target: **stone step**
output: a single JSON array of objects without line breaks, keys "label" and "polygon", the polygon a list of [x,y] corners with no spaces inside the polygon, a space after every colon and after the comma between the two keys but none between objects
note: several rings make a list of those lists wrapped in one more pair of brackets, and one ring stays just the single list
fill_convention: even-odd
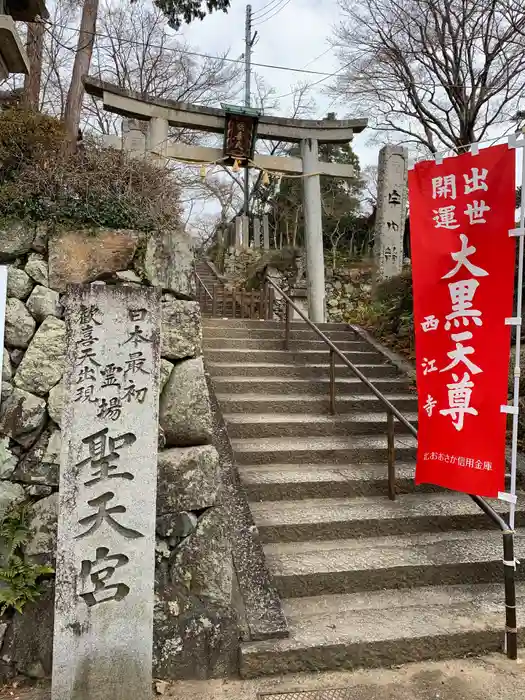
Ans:
[{"label": "stone step", "polygon": [[[241,393],[237,394],[217,393],[217,398],[224,413],[288,413],[329,414],[330,404],[327,396],[292,393],[280,394],[271,394]],[[361,393],[345,394],[339,392],[337,396],[336,407],[338,414],[359,411],[367,411],[380,412],[382,404],[372,393],[365,394]],[[384,395],[403,413],[417,411],[417,393],[396,393],[386,390]],[[222,384],[221,388],[226,392],[228,387]]]},{"label": "stone step", "polygon": [[[272,339],[244,338],[227,338],[223,336],[209,336],[207,332],[204,335],[204,350],[221,348],[227,345],[232,349],[244,349],[249,350],[254,349],[283,350],[284,339],[277,336]],[[294,351],[311,350],[316,350],[320,351],[326,349],[327,345],[321,340],[312,339],[310,340],[290,340],[290,350]],[[337,346],[340,351],[354,351],[369,350],[370,346],[364,341],[353,340],[337,341]],[[227,329],[222,329],[222,333],[227,332]]]},{"label": "stone step", "polygon": [[197,270],[197,274],[198,274],[200,279],[206,286],[220,283],[219,280],[210,273],[202,273],[198,271]]},{"label": "stone step", "polygon": [[[296,597],[334,594],[435,585],[471,584],[499,582],[503,581],[502,538],[500,531],[468,531],[421,533],[409,535],[342,540],[269,544],[265,546],[266,559],[281,597]],[[516,533],[516,559],[525,554],[525,532],[519,529]],[[517,567],[516,576],[522,580],[525,576],[524,567]]]},{"label": "stone step", "polygon": [[[279,328],[268,328],[264,326],[251,328],[238,328],[232,327],[227,329],[229,338],[252,339],[270,339],[268,340],[284,339],[284,324]],[[290,339],[295,340],[321,340],[319,336],[311,329],[307,327],[303,328],[291,328]],[[326,332],[328,338],[337,345],[342,341],[357,340],[354,332],[347,330],[331,330]],[[225,326],[218,326],[206,325],[204,332],[205,338],[224,337]]]},{"label": "stone step", "polygon": [[[415,589],[387,590],[373,592],[291,599],[284,600],[284,610],[290,629],[290,638],[244,644],[241,648],[240,672],[244,678],[297,672],[389,666],[427,659],[439,660],[502,651],[505,621],[503,587],[498,584],[419,587]],[[520,582],[517,587],[518,606],[521,610],[525,604],[525,584]],[[523,616],[518,621],[523,631]]]},{"label": "stone step", "polygon": [[[271,501],[322,498],[349,498],[361,496],[385,496],[388,492],[387,463],[371,463],[369,464],[340,465],[334,464],[300,464],[242,465],[238,467],[239,473],[243,487],[250,501]],[[414,485],[415,462],[396,462],[396,490],[398,494],[432,492],[447,493],[446,489],[430,484]],[[518,479],[518,489],[525,489],[525,478]],[[510,474],[506,475],[506,490],[510,489]]]},{"label": "stone step", "polygon": [[[346,465],[328,464],[306,464],[243,465],[238,468],[241,481],[250,501],[265,501],[294,500],[320,498],[350,498],[358,496],[385,496],[387,492],[387,463]],[[443,491],[438,487],[427,485],[414,486],[415,463],[411,462],[404,463],[396,462],[396,484],[398,493],[420,492]]]},{"label": "stone step", "polygon": [[[373,497],[318,499],[251,503],[251,510],[262,541],[266,543],[273,542],[291,542],[313,540],[329,540],[376,536],[405,535],[420,532],[433,532],[446,530],[495,529],[490,519],[468,496],[452,492],[401,494],[394,502],[385,497]],[[525,525],[525,504],[522,499],[523,494],[519,494],[517,510],[517,525]],[[502,514],[508,513],[507,503],[491,500],[493,507]]]},{"label": "stone step", "polygon": [[204,283],[215,284],[219,283],[219,281],[211,272],[197,269],[197,273],[200,279]]},{"label": "stone step", "polygon": [[[319,463],[350,464],[368,462],[382,462],[386,464],[387,454],[387,440],[386,435],[366,436],[355,435],[344,437],[275,438],[233,439],[231,443],[237,465],[249,465],[280,463],[300,464],[307,463]],[[402,435],[395,438],[396,456],[401,461],[415,460],[417,440],[409,435]]]},{"label": "stone step", "polygon": [[[283,350],[261,350],[257,349],[247,350],[238,350],[225,347],[206,350],[206,361],[212,363],[216,362],[247,363],[306,364],[329,364],[329,349],[295,352]],[[375,351],[349,351],[343,354],[353,363],[370,364],[381,364],[384,360],[384,356]],[[336,366],[343,366],[342,360],[336,357]]]},{"label": "stone step", "polygon": [[[283,377],[316,378],[329,377],[330,369],[329,364],[296,364],[252,363],[208,362],[207,366],[212,377],[246,376],[254,378],[263,377]],[[385,364],[356,364],[357,369],[367,377],[371,378],[399,376],[399,371],[394,365],[383,363]],[[352,376],[352,370],[342,364],[336,367],[335,378]]]},{"label": "stone step", "polygon": [[[213,383],[217,394],[244,394],[248,392],[260,392],[261,395],[281,393],[283,397],[292,394],[307,394],[311,395],[318,394],[329,395],[329,378],[309,379],[304,379],[288,377],[280,379],[269,377],[249,377],[236,376],[232,377],[213,377]],[[410,385],[408,378],[398,377],[382,377],[374,380],[374,386],[383,393],[405,393]],[[339,378],[336,383],[336,398],[344,394],[370,393],[370,389],[357,377]]]},{"label": "stone step", "polygon": [[[335,415],[287,414],[224,414],[224,419],[227,425],[228,433],[231,439],[278,437],[307,437],[357,434],[362,435],[385,433],[387,422],[386,412],[376,413],[360,413]],[[404,416],[417,428],[417,414],[410,413]],[[407,433],[407,429],[404,425],[397,423],[396,428],[396,433]]]},{"label": "stone step", "polygon": [[200,280],[207,288],[211,293],[211,291],[214,285],[217,285],[221,283],[217,280],[217,279],[207,275],[203,275],[199,274]]},{"label": "stone step", "polygon": [[[274,320],[224,319],[207,319],[203,325],[205,336],[209,327],[220,327],[227,330],[234,328],[242,328],[251,329],[260,327],[284,330],[284,322],[280,320]],[[353,332],[346,323],[326,323],[316,324],[323,332],[343,330],[349,333]],[[301,330],[309,328],[305,322],[292,322],[292,330]]]}]

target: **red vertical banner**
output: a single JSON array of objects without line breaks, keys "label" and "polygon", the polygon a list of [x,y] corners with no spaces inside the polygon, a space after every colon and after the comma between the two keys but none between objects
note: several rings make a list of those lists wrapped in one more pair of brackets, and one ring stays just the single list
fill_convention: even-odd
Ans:
[{"label": "red vertical banner", "polygon": [[409,193],[419,420],[416,483],[430,483],[475,495],[494,497],[504,490],[506,414],[501,412],[501,406],[507,404],[510,345],[510,327],[504,321],[513,315],[515,242],[508,232],[514,228],[515,198],[515,151],[505,144],[445,159],[439,165],[433,160],[418,163],[409,174]]}]

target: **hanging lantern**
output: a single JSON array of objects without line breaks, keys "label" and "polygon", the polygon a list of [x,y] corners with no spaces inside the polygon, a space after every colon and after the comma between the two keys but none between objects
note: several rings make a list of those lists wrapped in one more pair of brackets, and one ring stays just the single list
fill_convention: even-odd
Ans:
[{"label": "hanging lantern", "polygon": [[268,186],[270,183],[270,179],[267,171],[263,171],[262,182],[262,183],[264,186]]},{"label": "hanging lantern", "polygon": [[203,181],[206,177],[206,172],[207,174],[206,168],[207,167],[203,164],[200,169],[200,176]]},{"label": "hanging lantern", "polygon": [[239,162],[236,158],[233,165],[233,172],[239,172],[240,168]]}]

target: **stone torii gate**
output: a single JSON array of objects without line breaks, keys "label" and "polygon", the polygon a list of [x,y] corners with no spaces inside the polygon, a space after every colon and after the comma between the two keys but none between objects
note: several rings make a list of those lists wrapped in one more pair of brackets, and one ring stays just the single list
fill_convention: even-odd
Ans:
[{"label": "stone torii gate", "polygon": [[[355,172],[351,165],[321,162],[318,158],[318,144],[323,143],[343,144],[352,141],[354,133],[362,132],[367,126],[367,119],[341,120],[313,120],[291,119],[262,115],[257,122],[257,131],[252,138],[300,144],[301,158],[267,156],[254,154],[251,160],[254,166],[267,171],[303,175],[303,190],[309,315],[314,322],[319,323],[325,321],[325,291],[320,174],[346,178],[354,177]],[[103,100],[104,109],[125,117],[149,122],[144,150],[164,158],[172,158],[195,162],[216,162],[224,159],[224,151],[220,149],[186,145],[168,141],[168,127],[183,127],[199,131],[224,134],[229,113],[225,110],[147,97],[88,76],[85,80],[86,93]],[[111,136],[107,141],[109,145],[126,148],[126,139],[111,144]],[[129,150],[135,151],[136,147],[129,140]]]}]

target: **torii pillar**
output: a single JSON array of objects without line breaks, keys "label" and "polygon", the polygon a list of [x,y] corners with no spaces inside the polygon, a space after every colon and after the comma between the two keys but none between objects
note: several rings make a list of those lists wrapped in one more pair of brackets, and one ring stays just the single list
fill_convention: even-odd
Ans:
[{"label": "torii pillar", "polygon": [[[255,166],[271,172],[303,175],[303,192],[309,316],[314,323],[322,323],[325,319],[325,288],[320,175],[347,178],[355,177],[354,168],[348,164],[322,162],[318,160],[318,145],[322,143],[344,144],[352,141],[354,133],[362,132],[367,126],[367,119],[339,120],[329,118],[322,120],[292,119],[263,115],[257,121],[256,139],[300,144],[300,158],[271,156],[254,153],[253,158]],[[84,81],[87,94],[103,99],[105,109],[129,119],[137,119],[149,122],[145,150],[159,159],[171,158],[203,163],[219,162],[225,158],[223,149],[187,145],[171,141],[168,136],[169,127],[181,127],[200,131],[223,134],[231,111],[148,97],[87,76]],[[106,137],[107,145],[127,148],[125,138]],[[141,146],[136,153],[144,157],[144,151]],[[243,108],[229,107],[237,112]],[[130,134],[127,143],[132,143]],[[267,236],[264,231],[265,246]]]},{"label": "torii pillar", "polygon": [[315,323],[325,322],[325,278],[321,196],[318,154],[318,140],[310,138],[300,141],[304,180],[303,187],[303,205],[305,232],[305,241],[307,272],[308,309],[309,318]]}]

